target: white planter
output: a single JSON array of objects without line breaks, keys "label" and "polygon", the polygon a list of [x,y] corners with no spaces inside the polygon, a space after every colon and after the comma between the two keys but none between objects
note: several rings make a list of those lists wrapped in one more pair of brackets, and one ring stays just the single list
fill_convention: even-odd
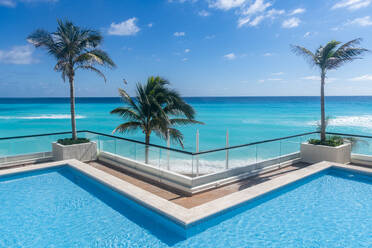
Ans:
[{"label": "white planter", "polygon": [[351,159],[351,143],[346,143],[337,147],[333,147],[320,145],[314,145],[307,143],[301,143],[301,161],[307,163],[316,163],[324,161],[339,163],[344,164],[350,163]]},{"label": "white planter", "polygon": [[89,161],[96,160],[97,158],[97,146],[96,142],[91,142],[79,144],[69,145],[62,145],[56,142],[52,142],[52,151],[54,160],[57,161],[71,159],[76,159],[85,162],[85,161]]}]

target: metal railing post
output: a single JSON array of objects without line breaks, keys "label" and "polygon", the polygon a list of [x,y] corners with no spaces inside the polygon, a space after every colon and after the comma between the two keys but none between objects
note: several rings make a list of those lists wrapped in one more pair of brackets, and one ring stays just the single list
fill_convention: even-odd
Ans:
[{"label": "metal railing post", "polygon": [[225,169],[227,170],[229,167],[229,148],[228,150],[229,144],[229,134],[227,129],[226,136],[226,149],[227,147],[226,152],[226,160]]},{"label": "metal railing post", "polygon": [[[197,128],[196,139],[196,151],[198,154],[199,150],[199,131]],[[199,157],[200,156],[196,155],[196,176],[199,176]]]},{"label": "metal railing post", "polygon": [[[170,151],[168,148],[167,153],[167,170],[170,170]],[[167,131],[167,147],[170,148],[170,137],[169,128]]]},{"label": "metal railing post", "polygon": [[282,141],[280,140],[279,155],[279,168],[281,168],[281,164],[282,158],[281,159],[282,153]]}]

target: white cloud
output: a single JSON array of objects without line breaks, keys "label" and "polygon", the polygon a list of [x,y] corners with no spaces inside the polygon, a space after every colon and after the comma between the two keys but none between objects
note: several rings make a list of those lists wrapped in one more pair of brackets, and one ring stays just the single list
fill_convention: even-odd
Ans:
[{"label": "white cloud", "polygon": [[246,9],[243,12],[244,15],[252,15],[258,13],[263,12],[273,4],[267,2],[266,4],[264,0],[257,0]]},{"label": "white cloud", "polygon": [[239,28],[246,25],[249,26],[253,27],[257,26],[263,21],[267,18],[275,19],[278,15],[281,15],[285,13],[285,11],[284,10],[280,10],[272,9],[263,14],[259,15],[252,19],[252,15],[243,16],[238,19],[238,28]]},{"label": "white cloud", "polygon": [[174,36],[179,37],[185,36],[187,34],[184,32],[176,32],[175,31]]},{"label": "white cloud", "polygon": [[205,37],[206,40],[214,39],[216,36],[214,35],[208,35],[206,36]]},{"label": "white cloud", "polygon": [[275,55],[272,53],[268,52],[262,55],[266,57],[267,57]]},{"label": "white cloud", "polygon": [[[319,81],[319,83],[321,79],[320,76],[305,76],[307,77],[303,77],[299,79],[313,81]],[[336,78],[326,78],[326,80],[325,81],[329,83],[336,81]]]},{"label": "white cloud", "polygon": [[182,61],[184,62],[188,61],[188,58],[183,58]]},{"label": "white cloud", "polygon": [[209,7],[214,8],[225,10],[229,10],[235,8],[243,6],[246,1],[247,0],[214,0],[209,3]]},{"label": "white cloud", "polygon": [[272,73],[272,75],[277,76],[283,75],[286,73],[282,72],[278,72],[276,73]]},{"label": "white cloud", "polygon": [[29,64],[37,62],[32,56],[34,51],[34,50],[33,46],[29,45],[24,45],[26,46],[14,46],[12,49],[8,50],[0,50],[0,61],[1,63],[12,64]]},{"label": "white cloud", "polygon": [[364,26],[362,27],[366,26],[370,26],[372,25],[372,21],[370,17],[371,16],[364,16],[366,17],[357,18],[353,20],[347,22],[345,25],[353,25]]},{"label": "white cloud", "polygon": [[202,10],[198,12],[198,15],[204,17],[210,16],[210,13],[209,12],[205,10]]},{"label": "white cloud", "polygon": [[149,23],[147,26],[150,28],[153,27],[153,23]]},{"label": "white cloud", "polygon": [[188,49],[184,49],[186,50],[183,52],[188,53],[192,50]]},{"label": "white cloud", "polygon": [[110,26],[109,31],[108,29],[108,34],[113,35],[125,36],[129,36],[137,34],[140,30],[140,28],[136,25],[137,19],[138,18],[134,17],[127,20],[117,24],[113,22]]},{"label": "white cloud", "polygon": [[272,5],[272,3],[270,2],[265,2],[265,0],[256,0],[250,5],[244,5],[243,10],[238,14],[240,14],[240,18],[238,20],[238,26],[239,28],[243,26],[249,26],[253,27],[257,26],[264,21],[264,20],[269,18],[273,20],[274,19],[278,16],[281,15],[285,14],[285,10],[278,10],[273,8],[269,9]]},{"label": "white cloud", "polygon": [[260,83],[262,83],[266,81],[262,79],[257,81]]},{"label": "white cloud", "polygon": [[332,9],[345,8],[349,9],[350,10],[355,10],[369,6],[371,4],[371,0],[344,0],[339,2],[334,5],[333,5]]},{"label": "white cloud", "polygon": [[289,15],[295,15],[304,13],[306,10],[307,9],[301,8],[296,8],[298,9],[294,9],[292,12],[291,11]]},{"label": "white cloud", "polygon": [[320,77],[318,76],[307,76],[305,77],[300,78],[304,80],[305,80],[320,81]]},{"label": "white cloud", "polygon": [[301,22],[299,18],[295,17],[288,19],[284,21],[283,20],[282,27],[285,28],[294,28],[299,26],[300,22]]},{"label": "white cloud", "polygon": [[280,10],[272,9],[268,11],[267,12],[266,18],[267,17],[273,18],[279,15],[281,15],[285,14],[285,11],[284,10]]},{"label": "white cloud", "polygon": [[304,38],[306,38],[310,36],[311,34],[311,32],[307,32],[304,34]]},{"label": "white cloud", "polygon": [[210,8],[215,8],[227,11],[231,9],[240,8],[233,13],[239,17],[237,21],[237,27],[240,28],[244,26],[249,26],[253,27],[257,26],[261,23],[266,19],[270,18],[271,19],[275,19],[277,16],[285,14],[285,10],[278,10],[270,7],[273,5],[271,0],[207,0]]},{"label": "white cloud", "polygon": [[251,20],[249,16],[245,17],[242,17],[238,19],[238,26],[239,28],[245,25],[251,21],[249,20]]},{"label": "white cloud", "polygon": [[0,6],[10,7],[14,7],[16,6],[16,2],[12,0],[0,0]]},{"label": "white cloud", "polygon": [[168,0],[169,3],[177,2],[178,3],[185,3],[186,2],[195,3],[199,0]]},{"label": "white cloud", "polygon": [[234,53],[231,53],[224,55],[224,58],[228,60],[232,60],[236,59],[236,55]]},{"label": "white cloud", "polygon": [[284,79],[278,78],[269,78],[266,80],[271,81],[281,81]]},{"label": "white cloud", "polygon": [[372,81],[372,75],[368,74],[364,75],[358,77],[356,77],[349,79],[352,81]]},{"label": "white cloud", "polygon": [[58,2],[58,0],[0,0],[0,6],[11,7],[16,7],[17,3],[21,2],[26,3],[39,3],[37,2],[43,3],[41,2],[48,3],[48,2],[53,3]]},{"label": "white cloud", "polygon": [[262,22],[265,17],[261,15],[262,16],[258,16],[250,22],[249,23],[250,26],[256,26],[261,22]]}]

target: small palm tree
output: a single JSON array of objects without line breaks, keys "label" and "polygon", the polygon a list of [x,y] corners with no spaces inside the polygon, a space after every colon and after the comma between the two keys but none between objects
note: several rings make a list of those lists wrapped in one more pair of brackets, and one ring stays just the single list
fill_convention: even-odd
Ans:
[{"label": "small palm tree", "polygon": [[194,119],[195,113],[194,109],[181,98],[178,92],[167,87],[170,82],[160,77],[149,77],[146,84],[137,84],[136,91],[136,96],[133,100],[124,89],[119,89],[119,94],[126,105],[112,110],[110,114],[117,114],[124,118],[127,122],[121,124],[114,129],[113,133],[118,132],[125,133],[140,130],[145,134],[146,151],[145,152],[145,162],[148,163],[148,158],[150,137],[153,132],[159,137],[166,140],[169,137],[174,142],[179,143],[183,148],[183,134],[174,127],[178,125],[195,124],[204,124]]},{"label": "small palm tree", "polygon": [[320,126],[321,138],[321,142],[324,142],[326,139],[326,127],[325,106],[324,89],[327,72],[331,70],[337,69],[346,63],[354,60],[360,58],[359,56],[368,51],[367,49],[357,47],[360,43],[362,39],[355,39],[343,44],[337,41],[332,41],[328,42],[325,46],[321,46],[313,53],[309,50],[303,47],[299,46],[292,46],[292,49],[295,54],[304,56],[313,67],[318,67],[320,71],[321,89],[321,121]]},{"label": "small palm tree", "polygon": [[68,78],[70,86],[70,99],[71,117],[72,135],[73,141],[77,139],[75,112],[75,101],[74,82],[75,72],[79,69],[94,71],[106,81],[104,74],[94,66],[98,65],[112,67],[116,66],[106,52],[98,48],[103,41],[103,37],[98,31],[81,28],[68,21],[64,22],[58,19],[58,24],[57,31],[51,33],[40,28],[28,36],[27,40],[36,47],[42,47],[46,49],[48,53],[55,57],[57,61],[54,70],[62,73],[62,78],[64,81]]}]

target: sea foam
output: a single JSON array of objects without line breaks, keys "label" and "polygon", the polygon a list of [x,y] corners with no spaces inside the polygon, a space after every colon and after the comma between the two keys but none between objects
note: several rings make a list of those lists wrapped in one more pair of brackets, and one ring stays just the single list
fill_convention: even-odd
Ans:
[{"label": "sea foam", "polygon": [[[329,125],[332,126],[338,126],[345,127],[349,126],[353,127],[357,127],[372,128],[372,115],[364,115],[360,116],[338,116],[329,120]],[[311,125],[317,125],[318,121],[312,121],[307,124]]]}]

